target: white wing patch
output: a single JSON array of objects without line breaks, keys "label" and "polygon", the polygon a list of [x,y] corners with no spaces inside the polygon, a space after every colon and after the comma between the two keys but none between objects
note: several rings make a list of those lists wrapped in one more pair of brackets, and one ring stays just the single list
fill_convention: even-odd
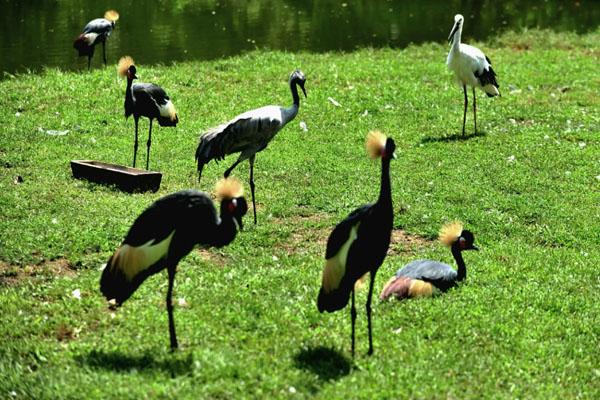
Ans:
[{"label": "white wing patch", "polygon": [[338,288],[342,278],[344,277],[349,248],[351,245],[357,238],[357,233],[360,223],[360,222],[351,228],[349,236],[346,242],[342,245],[337,253],[332,257],[326,260],[326,266],[323,273],[322,282],[322,286],[325,292],[328,293]]},{"label": "white wing patch", "polygon": [[99,34],[91,32],[84,35],[84,39],[86,43],[86,44],[91,45],[94,43]]},{"label": "white wing patch", "polygon": [[167,100],[166,104],[162,105],[159,106],[159,112],[162,117],[170,118],[172,121],[176,119],[175,118],[176,113],[175,108],[173,104],[170,100]]},{"label": "white wing patch", "polygon": [[163,258],[167,257],[170,244],[175,232],[174,230],[169,236],[162,241],[153,245],[154,239],[140,246],[131,246],[126,244],[117,249],[112,261],[113,268],[117,268],[123,272],[129,281],[130,281],[140,272],[150,267]]}]

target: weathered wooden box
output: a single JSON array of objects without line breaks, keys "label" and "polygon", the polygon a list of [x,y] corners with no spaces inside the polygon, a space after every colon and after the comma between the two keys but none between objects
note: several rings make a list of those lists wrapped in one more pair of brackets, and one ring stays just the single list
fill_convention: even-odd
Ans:
[{"label": "weathered wooden box", "polygon": [[160,186],[162,174],[158,172],[149,171],[113,164],[90,160],[71,160],[71,167],[74,178],[79,179],[83,179],[100,184],[115,185],[121,190],[128,192],[144,192],[149,191],[156,192]]}]

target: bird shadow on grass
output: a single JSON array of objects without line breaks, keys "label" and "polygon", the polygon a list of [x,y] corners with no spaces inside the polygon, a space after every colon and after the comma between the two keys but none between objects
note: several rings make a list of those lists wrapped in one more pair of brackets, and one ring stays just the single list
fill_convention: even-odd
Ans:
[{"label": "bird shadow on grass", "polygon": [[484,137],[488,134],[482,130],[477,132],[471,133],[463,135],[459,133],[460,134],[452,134],[448,136],[435,137],[429,136],[425,137],[421,139],[421,143],[423,144],[439,142],[453,142],[466,141],[475,138],[480,137]]},{"label": "bird shadow on grass", "polygon": [[338,351],[333,349],[321,346],[311,348],[303,349],[295,356],[295,364],[297,368],[310,371],[318,376],[320,380],[326,381],[338,379],[349,374],[351,370],[351,361]]},{"label": "bird shadow on grass", "polygon": [[135,355],[131,355],[118,351],[91,350],[88,354],[81,354],[74,357],[80,364],[94,368],[103,369],[121,372],[130,372],[135,371],[139,373],[145,373],[158,371],[162,371],[168,373],[173,377],[187,374],[192,372],[193,368],[193,357],[191,353],[185,356],[178,354],[170,354],[160,359],[149,353]]}]

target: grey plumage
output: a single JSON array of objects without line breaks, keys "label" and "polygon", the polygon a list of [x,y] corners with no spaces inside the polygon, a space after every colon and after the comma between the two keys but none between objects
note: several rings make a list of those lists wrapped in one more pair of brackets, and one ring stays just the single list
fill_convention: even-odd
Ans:
[{"label": "grey plumage", "polygon": [[297,86],[299,85],[306,97],[304,86],[306,79],[302,71],[296,70],[290,76],[289,83],[294,103],[290,107],[272,106],[267,106],[242,113],[228,122],[212,128],[201,135],[199,144],[196,151],[195,158],[197,162],[198,177],[200,181],[203,168],[210,160],[222,161],[228,154],[240,153],[238,158],[232,166],[225,171],[224,176],[228,177],[232,170],[243,161],[248,160],[250,164],[250,183],[254,212],[254,220],[256,224],[255,189],[253,178],[253,167],[256,153],[264,150],[279,131],[297,115],[300,106]]}]

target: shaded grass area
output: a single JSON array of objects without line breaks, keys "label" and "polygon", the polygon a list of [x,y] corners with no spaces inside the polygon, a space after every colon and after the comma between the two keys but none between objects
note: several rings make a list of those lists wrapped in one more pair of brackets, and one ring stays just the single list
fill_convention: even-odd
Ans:
[{"label": "shaded grass area", "polygon": [[[478,43],[492,60],[501,84],[502,97],[491,100],[478,95],[478,133],[473,135],[470,109],[465,137],[460,136],[463,94],[445,69],[446,46],[431,44],[399,50],[365,50],[344,54],[300,54],[258,52],[220,61],[137,67],[141,80],[162,85],[171,96],[182,118],[177,129],[154,129],[151,168],[165,173],[160,192],[130,195],[70,178],[70,159],[93,159],[129,165],[132,157],[133,123],[123,119],[124,84],[112,68],[74,74],[51,69],[39,75],[23,75],[0,82],[0,275],[0,309],[5,346],[0,347],[0,397],[68,398],[73,397],[232,398],[249,397],[392,398],[570,397],[597,398],[600,394],[599,308],[600,210],[599,32],[582,36],[532,31],[517,35],[509,33],[489,43]],[[259,225],[246,221],[247,229],[227,249],[195,251],[182,261],[176,282],[176,322],[182,351],[170,354],[165,307],[166,275],[152,277],[116,314],[107,309],[97,289],[101,267],[122,239],[134,218],[159,196],[188,187],[208,191],[235,157],[208,165],[198,186],[193,155],[200,132],[245,110],[267,104],[290,104],[287,75],[297,66],[306,73],[308,98],[303,100],[298,117],[257,158],[255,169]],[[358,295],[357,358],[349,359],[350,313],[320,315],[315,306],[326,239],[333,225],[359,205],[377,198],[380,166],[367,158],[363,149],[366,132],[378,128],[396,139],[399,158],[391,165],[396,238],[376,281],[376,292],[398,267],[411,260],[426,257],[451,262],[450,254],[433,240],[441,224],[457,217],[475,234],[480,253],[466,255],[469,272],[466,284],[442,297],[374,305],[375,355],[367,358],[365,292]],[[244,162],[233,174],[246,182],[249,168]],[[139,126],[143,145],[148,123]],[[63,136],[48,135],[48,131],[69,131]],[[306,121],[308,133],[298,126]]]}]

